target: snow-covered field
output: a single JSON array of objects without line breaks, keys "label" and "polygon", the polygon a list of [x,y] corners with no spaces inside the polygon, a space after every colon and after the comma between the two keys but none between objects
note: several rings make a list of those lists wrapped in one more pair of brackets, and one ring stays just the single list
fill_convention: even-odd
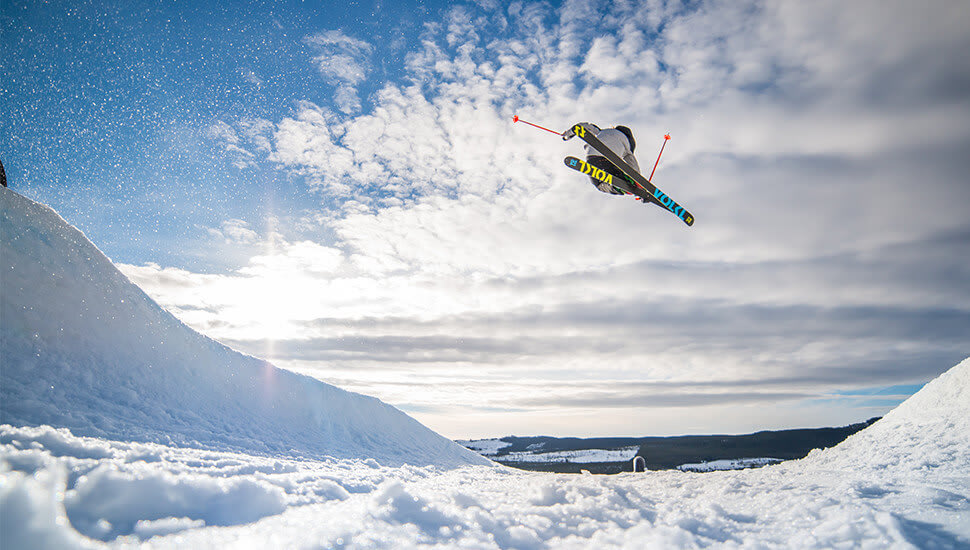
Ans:
[{"label": "snow-covered field", "polygon": [[510,444],[500,439],[490,438],[489,439],[467,440],[461,440],[455,441],[458,443],[487,457],[491,457],[497,455],[501,450],[510,446]]},{"label": "snow-covered field", "polygon": [[723,460],[718,460],[699,463],[691,463],[678,466],[678,469],[682,471],[701,472],[723,471],[730,470],[737,470],[750,468],[761,467],[771,464],[782,462],[782,459],[768,458],[739,458],[741,459]]},{"label": "snow-covered field", "polygon": [[631,461],[639,450],[638,446],[615,449],[586,449],[566,451],[542,452],[537,453],[529,452],[514,452],[494,458],[503,462],[530,462],[534,463],[549,462],[587,463]]},{"label": "snow-covered field", "polygon": [[0,361],[0,546],[3,550],[117,547],[172,548],[517,548],[685,548],[710,546],[764,548],[965,548],[970,546],[970,359],[952,368],[878,422],[831,449],[814,452],[804,459],[753,470],[704,473],[670,471],[608,476],[533,473],[500,466],[444,438],[385,403],[288,372],[230,350],[186,328],[127,281],[83,235],[45,207],[0,188],[0,319]]},{"label": "snow-covered field", "polygon": [[503,462],[527,462],[532,463],[555,462],[565,462],[577,464],[590,463],[631,461],[639,450],[639,446],[631,446],[614,449],[585,449],[542,452],[543,445],[532,445],[528,451],[510,452],[499,456],[500,451],[510,446],[510,443],[497,439],[464,440],[457,441],[460,445],[475,451],[484,456]]}]

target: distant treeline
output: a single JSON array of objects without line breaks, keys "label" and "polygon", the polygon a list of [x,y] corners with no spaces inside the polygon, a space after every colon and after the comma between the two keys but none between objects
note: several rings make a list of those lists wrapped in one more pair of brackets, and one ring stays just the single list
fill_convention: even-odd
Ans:
[{"label": "distant treeline", "polygon": [[[534,450],[541,453],[586,449],[612,449],[639,445],[638,456],[643,456],[648,470],[672,469],[684,464],[744,458],[775,458],[788,460],[803,458],[813,449],[832,447],[878,420],[878,416],[864,422],[843,427],[765,431],[744,435],[719,435],[629,438],[578,438],[532,437],[505,437],[500,440],[510,445],[491,458],[501,463],[503,455]],[[632,470],[631,462],[617,462],[580,464],[556,462],[508,462],[508,466],[528,470],[567,473],[578,473],[584,469],[594,473],[617,473]]]}]

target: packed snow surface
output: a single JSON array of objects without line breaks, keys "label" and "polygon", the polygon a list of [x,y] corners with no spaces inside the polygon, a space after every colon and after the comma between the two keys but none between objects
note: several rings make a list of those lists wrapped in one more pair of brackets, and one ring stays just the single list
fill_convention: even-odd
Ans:
[{"label": "packed snow surface", "polygon": [[805,458],[759,469],[705,473],[667,471],[607,476],[534,473],[498,466],[468,466],[443,470],[434,466],[384,466],[371,459],[300,460],[194,449],[151,443],[125,443],[78,436],[48,427],[0,427],[0,545],[4,548],[55,548],[128,547],[142,542],[145,548],[355,548],[436,546],[454,548],[681,548],[704,547],[808,548],[968,548],[970,538],[970,358],[931,383],[882,420],[831,449],[815,451]]},{"label": "packed snow surface", "polygon": [[240,355],[187,329],[127,282],[83,236],[46,208],[2,190],[2,255],[0,427],[0,549],[55,549],[117,547],[174,548],[531,548],[968,548],[970,533],[970,358],[949,370],[882,419],[833,448],[814,452],[804,459],[753,470],[700,473],[669,471],[607,476],[534,473],[499,466],[432,433],[396,409]]}]

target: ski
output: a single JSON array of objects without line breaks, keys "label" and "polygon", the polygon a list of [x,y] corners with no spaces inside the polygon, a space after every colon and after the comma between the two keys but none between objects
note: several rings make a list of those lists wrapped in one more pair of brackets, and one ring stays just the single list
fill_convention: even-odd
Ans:
[{"label": "ski", "polygon": [[[601,142],[594,134],[594,130],[583,123],[578,123],[572,126],[574,134],[588,144],[628,176],[634,185],[629,182],[620,182],[633,189],[632,193],[642,197],[646,197],[668,210],[679,218],[688,226],[692,226],[694,222],[693,215],[635,170]],[[598,170],[604,172],[574,157],[570,157],[566,159],[567,166],[582,171],[584,170],[569,164],[569,158],[573,158],[594,171]],[[623,185],[617,185],[618,179],[606,173],[612,180],[612,184],[616,187],[626,190]]]},{"label": "ski", "polygon": [[566,166],[591,177],[601,182],[611,185],[627,194],[635,195],[646,201],[655,203],[662,206],[652,195],[650,195],[638,186],[628,180],[619,178],[576,157],[569,156],[563,159]]}]

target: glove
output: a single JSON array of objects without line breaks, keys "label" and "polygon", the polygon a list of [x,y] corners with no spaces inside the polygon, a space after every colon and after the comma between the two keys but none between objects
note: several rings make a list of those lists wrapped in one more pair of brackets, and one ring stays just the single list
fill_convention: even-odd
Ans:
[{"label": "glove", "polygon": [[[564,141],[566,141],[572,138],[576,135],[574,131],[575,125],[574,125],[564,132],[563,131],[562,137]],[[579,123],[579,124],[595,128],[598,132],[599,127],[594,124],[586,122]]]}]

